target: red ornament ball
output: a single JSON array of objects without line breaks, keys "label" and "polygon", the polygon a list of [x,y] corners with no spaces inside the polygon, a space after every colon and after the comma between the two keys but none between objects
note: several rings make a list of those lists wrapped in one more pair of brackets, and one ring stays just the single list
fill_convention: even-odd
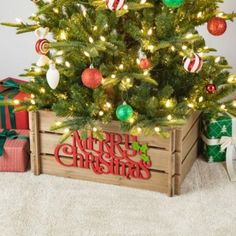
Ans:
[{"label": "red ornament ball", "polygon": [[145,58],[143,58],[140,60],[139,67],[144,70],[147,69],[149,69],[151,67],[151,63],[150,63],[149,59]]},{"label": "red ornament ball", "polygon": [[208,22],[207,26],[209,33],[210,33],[215,36],[219,36],[223,34],[225,33],[223,32],[225,32],[227,28],[227,24],[225,20],[219,17],[215,17],[211,18]]},{"label": "red ornament ball", "polygon": [[100,71],[98,69],[91,67],[92,68],[88,68],[84,70],[81,77],[82,77],[82,81],[84,85],[85,86],[89,88],[94,89],[101,85],[102,79],[102,75]]},{"label": "red ornament ball", "polygon": [[46,39],[39,39],[36,43],[35,48],[36,52],[41,55],[46,55],[49,51],[49,41]]},{"label": "red ornament ball", "polygon": [[206,87],[207,92],[211,94],[215,93],[217,90],[217,88],[215,84],[208,84]]}]

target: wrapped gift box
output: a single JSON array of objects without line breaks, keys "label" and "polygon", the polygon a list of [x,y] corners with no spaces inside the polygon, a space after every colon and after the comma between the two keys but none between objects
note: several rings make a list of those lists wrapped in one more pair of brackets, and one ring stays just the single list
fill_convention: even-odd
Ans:
[{"label": "wrapped gift box", "polygon": [[232,127],[233,123],[232,120],[233,118],[229,115],[225,113],[219,113],[215,115],[211,113],[205,113],[202,115],[201,126],[201,131],[203,144],[202,146],[203,156],[210,162],[220,162],[225,161],[226,157],[226,149],[222,150],[221,146],[220,141],[222,137],[231,137],[233,136],[232,131]]},{"label": "wrapped gift box", "polygon": [[23,172],[27,169],[29,160],[29,153],[30,155],[29,146],[29,131],[27,130],[16,130],[6,131],[0,130],[0,171],[3,172]]},{"label": "wrapped gift box", "polygon": [[[24,130],[29,129],[28,111],[13,112],[14,108],[18,107],[17,106],[13,107],[14,106],[7,106],[3,107],[0,107],[0,128],[7,129],[22,129]],[[19,85],[25,83],[25,82],[20,80],[9,78],[5,79],[0,82],[0,99],[3,100],[13,99],[18,100],[24,100],[27,96],[27,94],[23,92],[19,91]]]}]

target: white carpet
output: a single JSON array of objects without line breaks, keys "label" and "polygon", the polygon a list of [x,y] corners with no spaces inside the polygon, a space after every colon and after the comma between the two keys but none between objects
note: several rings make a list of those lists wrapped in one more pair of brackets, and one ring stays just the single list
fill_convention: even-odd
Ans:
[{"label": "white carpet", "polygon": [[222,164],[209,164],[199,160],[194,165],[183,185],[183,195],[171,198],[163,194],[114,186],[61,178],[44,175],[36,177],[29,172],[23,174],[7,173],[0,173],[0,236],[64,236],[109,235],[160,236],[164,235],[183,236],[195,235],[202,236],[236,236],[236,183],[229,182],[226,172]]}]

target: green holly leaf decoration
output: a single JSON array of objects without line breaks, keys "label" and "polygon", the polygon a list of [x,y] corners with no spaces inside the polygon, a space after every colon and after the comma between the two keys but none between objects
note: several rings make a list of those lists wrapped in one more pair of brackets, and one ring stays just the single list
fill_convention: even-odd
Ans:
[{"label": "green holly leaf decoration", "polygon": [[140,144],[139,146],[138,142],[134,142],[133,144],[132,142],[132,146],[134,150],[139,151],[140,149]]},{"label": "green holly leaf decoration", "polygon": [[133,142],[135,143],[132,143],[132,146],[135,151],[141,151],[141,155],[139,156],[141,160],[145,161],[143,162],[148,162],[150,159],[148,155],[147,156],[148,146],[147,144],[141,145],[137,142]]}]

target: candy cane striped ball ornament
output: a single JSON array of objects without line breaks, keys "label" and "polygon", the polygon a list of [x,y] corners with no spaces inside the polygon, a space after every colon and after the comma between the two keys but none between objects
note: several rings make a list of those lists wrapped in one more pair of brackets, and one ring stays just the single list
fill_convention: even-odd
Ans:
[{"label": "candy cane striped ball ornament", "polygon": [[107,0],[106,3],[107,6],[110,10],[115,11],[120,10],[123,6],[125,2],[125,0]]},{"label": "candy cane striped ball ornament", "polygon": [[183,60],[184,69],[189,72],[192,73],[198,73],[201,69],[203,64],[203,60],[202,59],[198,54],[194,53],[193,53],[191,57],[184,57]]},{"label": "candy cane striped ball ornament", "polygon": [[39,55],[46,55],[49,51],[49,41],[46,39],[39,39],[36,43],[35,47],[36,51]]}]

